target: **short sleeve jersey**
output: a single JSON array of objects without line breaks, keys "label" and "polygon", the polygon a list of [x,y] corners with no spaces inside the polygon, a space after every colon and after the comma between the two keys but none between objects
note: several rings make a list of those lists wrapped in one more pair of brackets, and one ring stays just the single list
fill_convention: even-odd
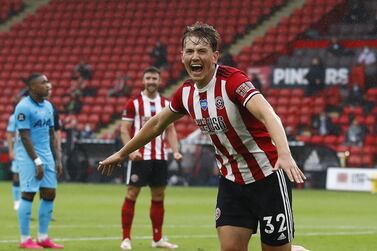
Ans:
[{"label": "short sleeve jersey", "polygon": [[[53,108],[50,102],[46,100],[40,103],[36,102],[29,96],[20,101],[15,110],[15,114],[16,126],[19,131],[24,130],[29,130],[30,134],[31,142],[37,154],[42,160],[42,162],[47,163],[47,161],[51,161],[52,155],[50,144],[50,135],[49,131],[51,127],[54,127]],[[17,146],[17,153],[16,151],[17,158],[21,161],[30,157],[27,152],[19,136]]]},{"label": "short sleeve jersey", "polygon": [[16,126],[14,113],[10,115],[8,122],[7,128],[7,132],[14,133],[15,133],[15,138],[11,139],[14,141],[13,148],[15,152],[16,146],[17,131]]},{"label": "short sleeve jersey", "polygon": [[170,104],[170,108],[173,112],[190,115],[203,133],[209,135],[212,142],[215,147],[217,163],[221,174],[227,179],[239,184],[248,184],[262,179],[272,173],[272,169],[276,162],[277,158],[277,151],[265,126],[248,111],[246,107],[247,102],[255,95],[262,95],[252,84],[246,74],[235,68],[224,66],[217,66],[215,74],[209,84],[202,89],[198,89],[193,80],[188,80],[176,91]]},{"label": "short sleeve jersey", "polygon": [[[137,97],[130,100],[123,111],[122,118],[123,121],[128,121],[133,123],[132,134],[136,134],[150,118],[161,111],[165,107],[169,105],[169,101],[165,98],[159,95],[157,95],[155,99],[151,99],[142,93]],[[167,160],[167,153],[165,147],[165,133],[162,133],[150,142],[143,147],[139,149],[140,153],[142,154],[143,160]]]}]

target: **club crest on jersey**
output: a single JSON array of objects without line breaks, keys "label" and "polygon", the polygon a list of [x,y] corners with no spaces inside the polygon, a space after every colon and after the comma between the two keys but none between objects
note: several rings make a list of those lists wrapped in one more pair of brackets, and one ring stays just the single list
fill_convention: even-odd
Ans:
[{"label": "club crest on jersey", "polygon": [[133,176],[132,174],[130,178],[132,182],[137,182],[139,180],[139,176],[137,174],[133,174]]},{"label": "club crest on jersey", "polygon": [[236,93],[243,97],[245,97],[248,92],[253,89],[255,89],[255,88],[251,82],[250,81],[242,83],[236,90]]},{"label": "club crest on jersey", "polygon": [[223,109],[224,107],[224,101],[222,97],[220,96],[219,96],[215,98],[216,108],[219,109]]},{"label": "club crest on jersey", "polygon": [[206,109],[207,111],[208,106],[208,102],[205,98],[204,100],[200,100],[200,105],[201,109],[205,111]]},{"label": "club crest on jersey", "polygon": [[17,117],[18,121],[24,121],[25,119],[25,114],[21,113],[20,114],[19,113]]}]

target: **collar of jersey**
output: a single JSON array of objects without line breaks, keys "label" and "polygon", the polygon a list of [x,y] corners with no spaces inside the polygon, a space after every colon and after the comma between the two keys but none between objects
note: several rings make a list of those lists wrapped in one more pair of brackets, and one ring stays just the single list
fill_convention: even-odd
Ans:
[{"label": "collar of jersey", "polygon": [[195,82],[195,87],[198,91],[199,92],[204,92],[208,90],[211,86],[215,84],[216,80],[216,76],[219,65],[216,64],[216,68],[212,77],[212,78],[208,84],[202,88],[198,88]]},{"label": "collar of jersey", "polygon": [[31,102],[37,105],[38,106],[43,106],[44,105],[44,101],[46,100],[44,100],[41,102],[40,103],[35,100],[30,96],[29,97]]},{"label": "collar of jersey", "polygon": [[153,99],[149,98],[148,96],[143,93],[143,92],[142,90],[141,94],[143,98],[144,99],[150,102],[155,102],[160,96],[160,95],[158,92],[155,98]]}]

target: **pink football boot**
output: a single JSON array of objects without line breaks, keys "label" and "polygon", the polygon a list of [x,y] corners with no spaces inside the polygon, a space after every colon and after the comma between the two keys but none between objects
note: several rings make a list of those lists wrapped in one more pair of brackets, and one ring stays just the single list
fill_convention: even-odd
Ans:
[{"label": "pink football boot", "polygon": [[52,241],[52,240],[48,238],[40,242],[39,241],[36,243],[44,248],[61,249],[65,247],[62,245],[57,244]]}]

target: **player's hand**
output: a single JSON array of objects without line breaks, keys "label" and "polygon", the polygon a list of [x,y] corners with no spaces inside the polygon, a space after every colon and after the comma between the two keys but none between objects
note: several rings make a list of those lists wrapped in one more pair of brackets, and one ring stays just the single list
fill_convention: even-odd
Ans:
[{"label": "player's hand", "polygon": [[121,164],[123,161],[124,160],[119,153],[120,152],[117,152],[115,153],[104,160],[99,162],[99,165],[97,169],[103,175],[110,176],[114,168],[119,167],[121,167]]},{"label": "player's hand", "polygon": [[180,162],[182,158],[182,154],[179,152],[174,152],[173,155],[174,159],[178,162]]},{"label": "player's hand", "polygon": [[138,151],[136,151],[134,152],[129,155],[129,159],[133,161],[143,160],[142,159],[142,154]]},{"label": "player's hand", "polygon": [[36,178],[37,180],[41,180],[42,179],[44,174],[43,167],[42,165],[38,165],[37,167],[36,165]]},{"label": "player's hand", "polygon": [[63,172],[62,162],[60,161],[56,161],[55,166],[57,174],[58,179],[60,176],[61,178],[61,176]]},{"label": "player's hand", "polygon": [[286,153],[288,154],[283,154],[278,156],[278,159],[272,171],[276,171],[280,169],[283,169],[286,174],[291,182],[302,183],[303,183],[306,178],[302,171],[299,169],[296,163],[290,154]]}]

